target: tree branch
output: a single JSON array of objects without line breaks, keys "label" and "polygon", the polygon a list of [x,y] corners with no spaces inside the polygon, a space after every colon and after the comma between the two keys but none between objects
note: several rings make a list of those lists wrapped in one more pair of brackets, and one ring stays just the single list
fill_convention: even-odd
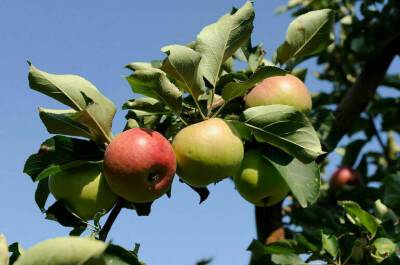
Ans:
[{"label": "tree branch", "polygon": [[106,222],[102,228],[99,233],[99,240],[105,241],[112,226],[123,207],[125,202],[124,199],[120,198],[118,198],[117,202],[113,208],[106,221]]}]

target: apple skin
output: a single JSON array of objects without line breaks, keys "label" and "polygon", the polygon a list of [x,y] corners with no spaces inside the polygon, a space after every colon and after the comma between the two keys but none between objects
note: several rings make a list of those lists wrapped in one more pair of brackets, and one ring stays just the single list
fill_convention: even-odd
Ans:
[{"label": "apple skin", "polygon": [[168,140],[158,132],[147,129],[139,128],[133,128],[121,133],[113,139],[106,149],[103,165],[106,178],[109,185],[114,192],[123,198],[131,202],[140,203],[150,202],[160,197],[170,189],[176,169],[176,158],[172,147]]},{"label": "apple skin", "polygon": [[356,171],[349,167],[339,167],[333,174],[330,180],[330,185],[331,189],[336,190],[342,189],[345,185],[352,186],[357,186],[361,184],[362,182],[362,177],[360,173]]},{"label": "apple skin", "polygon": [[233,179],[234,179],[235,187],[244,199],[257,206],[265,207],[273,205],[279,202],[285,198],[289,191],[289,188],[280,174],[267,159],[263,158],[261,149],[254,149],[245,153],[245,155],[240,169]]},{"label": "apple skin", "polygon": [[239,168],[243,158],[244,153],[244,149],[242,141],[235,128],[222,119],[218,118],[213,118],[191,125],[181,130],[175,137],[172,144],[175,151],[178,166],[177,173],[185,182],[195,187],[203,187],[234,175]]},{"label": "apple skin", "polygon": [[257,85],[249,92],[245,98],[245,103],[247,107],[252,107],[264,105],[280,104],[293,106],[293,107],[302,112],[309,112],[312,107],[312,102],[310,94],[306,86],[300,79],[295,76],[290,74],[287,74],[283,76],[275,76],[267,78]]},{"label": "apple skin", "polygon": [[116,202],[117,196],[110,188],[106,181],[102,172],[102,167],[101,163],[96,163],[94,164],[88,164],[64,170],[56,174],[49,177],[49,190],[57,200],[63,199],[68,207],[75,213],[84,220],[88,220],[93,218],[97,212],[104,210],[109,211]]}]

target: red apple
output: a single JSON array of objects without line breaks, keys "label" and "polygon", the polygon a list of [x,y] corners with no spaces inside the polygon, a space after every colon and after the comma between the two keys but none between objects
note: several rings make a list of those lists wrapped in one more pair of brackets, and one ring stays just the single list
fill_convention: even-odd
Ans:
[{"label": "red apple", "polygon": [[168,140],[159,133],[151,130],[139,128],[134,128],[123,132],[114,138],[107,148],[105,153],[103,166],[106,179],[109,185],[114,192],[123,198],[129,201],[139,203],[150,202],[160,197],[167,192],[171,185],[176,169],[176,158],[172,147]]},{"label": "red apple", "polygon": [[362,182],[362,178],[360,173],[356,171],[349,167],[339,167],[333,174],[330,180],[330,187],[335,190],[341,189],[342,188],[346,185],[353,186],[357,186],[361,184]]},{"label": "red apple", "polygon": [[245,103],[247,107],[253,107],[263,105],[279,104],[292,106],[298,110],[304,112],[311,111],[312,103],[311,97],[307,88],[301,80],[295,76],[290,74],[287,74],[283,76],[275,76],[267,78],[253,88],[248,94],[245,99]]}]

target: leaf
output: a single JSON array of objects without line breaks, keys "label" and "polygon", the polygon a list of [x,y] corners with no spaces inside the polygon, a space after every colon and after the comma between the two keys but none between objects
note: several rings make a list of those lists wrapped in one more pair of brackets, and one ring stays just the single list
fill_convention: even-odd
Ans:
[{"label": "leaf", "polygon": [[95,161],[102,160],[104,153],[94,142],[80,139],[72,138],[58,135],[48,139],[41,144],[39,152],[30,156],[25,163],[23,171],[31,177],[35,182],[41,173],[48,168],[57,165],[62,165],[70,162],[79,160],[88,161]]},{"label": "leaf", "polygon": [[271,259],[275,264],[282,265],[302,265],[306,264],[306,263],[302,261],[298,255],[291,253],[287,253],[289,254],[273,254],[271,258]]},{"label": "leaf", "polygon": [[188,47],[180,45],[171,45],[169,46],[164,46],[161,50],[166,53],[168,57],[164,61],[161,68],[162,70],[175,79],[179,81],[179,84],[182,89],[188,92],[195,98],[196,98],[203,93],[205,84],[202,78],[198,72],[199,64],[201,59],[201,55],[199,53]]},{"label": "leaf", "polygon": [[137,117],[143,116],[154,115],[162,114],[166,114],[169,112],[161,102],[156,99],[147,97],[149,98],[143,98],[133,99],[128,101],[123,104],[122,109],[128,109],[135,113]]},{"label": "leaf", "polygon": [[43,241],[29,249],[21,256],[17,260],[14,264],[17,265],[61,265],[94,264],[100,264],[99,261],[102,255],[107,248],[107,244],[101,241],[78,237],[60,237]]},{"label": "leaf", "polygon": [[248,127],[242,122],[235,120],[226,120],[228,123],[234,127],[242,139],[243,140],[250,141],[251,139],[251,129]]},{"label": "leaf", "polygon": [[85,227],[86,223],[77,215],[70,210],[65,204],[63,200],[58,200],[46,210],[46,219],[56,221],[62,225],[68,227]]},{"label": "leaf", "polygon": [[200,204],[205,201],[208,197],[210,193],[208,189],[209,188],[203,187],[195,187],[190,185],[186,183],[185,184],[187,185],[194,191],[199,195],[200,199],[199,204]]},{"label": "leaf", "polygon": [[142,264],[138,259],[137,255],[132,251],[129,251],[120,246],[112,244],[110,244],[107,248],[105,254],[104,260],[106,261],[106,265],[142,265]]},{"label": "leaf", "polygon": [[[76,167],[86,164],[96,163],[100,163],[97,161],[98,162],[93,162],[80,160],[76,160],[74,161],[68,162],[61,165],[52,165],[43,170],[38,176],[37,175],[36,181],[40,181],[52,175],[54,175],[64,170],[65,170]],[[99,162],[102,163],[102,161]]]},{"label": "leaf", "polygon": [[244,111],[241,118],[245,125],[252,129],[254,135],[257,141],[268,143],[278,148],[295,157],[304,163],[308,163],[316,159],[319,155],[324,154],[321,147],[317,134],[305,114],[298,111],[293,107],[285,105],[268,105],[250,108]]},{"label": "leaf", "polygon": [[382,85],[398,89],[399,91],[400,89],[400,74],[387,74],[384,78]]},{"label": "leaf", "polygon": [[198,34],[195,44],[195,50],[202,55],[202,60],[200,61],[199,70],[202,75],[208,80],[212,87],[216,85],[223,63],[230,57],[248,40],[253,29],[254,10],[251,2],[247,2],[244,6],[232,14],[227,14],[220,18],[216,23],[207,26]]},{"label": "leaf", "polygon": [[381,223],[381,221],[362,209],[361,209],[360,205],[355,202],[351,201],[340,201],[339,203],[345,210],[347,214],[348,219],[354,224],[361,227],[365,228],[372,236],[375,236],[377,230]]},{"label": "leaf", "polygon": [[285,75],[287,72],[277,67],[271,66],[265,66],[258,68],[255,72],[249,79],[245,81],[231,82],[226,85],[225,86],[222,93],[222,96],[226,104],[235,98],[245,95],[248,90],[253,87],[258,83],[269,77],[279,75]]},{"label": "leaf", "polygon": [[176,86],[168,80],[165,72],[155,68],[149,68],[147,69],[137,70],[131,75],[126,78],[132,88],[133,92],[145,95],[146,96],[154,98],[162,102],[166,105],[173,111],[179,113],[182,107],[182,94]]},{"label": "leaf", "polygon": [[385,204],[394,209],[399,209],[400,207],[400,173],[396,171],[396,173],[388,175],[389,176],[385,177],[383,181],[385,185],[384,186],[384,193],[383,200]]},{"label": "leaf", "polygon": [[251,253],[257,257],[259,257],[268,254],[284,254],[297,253],[301,253],[303,250],[298,244],[295,240],[286,239],[277,241],[266,245],[261,242],[258,240],[253,239],[253,240],[247,249],[247,250],[253,252]]},{"label": "leaf", "polygon": [[322,236],[321,242],[322,240],[322,245],[323,249],[327,251],[335,260],[339,252],[339,244],[338,240],[335,235],[330,235],[322,233],[321,238]]},{"label": "leaf", "polygon": [[341,164],[344,166],[353,167],[357,159],[359,154],[360,154],[362,149],[367,142],[367,140],[361,139],[357,139],[347,145],[346,148],[345,155],[343,156]]},{"label": "leaf", "polygon": [[327,9],[320,9],[322,10],[311,11],[305,14],[299,16],[290,23],[286,35],[286,41],[277,49],[275,61],[279,63],[283,64],[291,58],[300,59],[304,57],[316,54],[322,51],[332,42],[331,33],[333,33],[334,11]]},{"label": "leaf", "polygon": [[162,66],[162,62],[157,60],[154,60],[149,63],[145,62],[133,62],[126,65],[125,67],[133,71],[142,70],[152,68],[159,68]]},{"label": "leaf", "polygon": [[379,263],[383,262],[386,259],[395,253],[396,249],[396,245],[391,239],[387,238],[376,238],[372,244],[372,252],[370,253],[373,258]]},{"label": "leaf", "polygon": [[[85,127],[90,131],[90,138],[97,142],[109,142],[112,134],[111,131],[112,121],[116,111],[114,104],[107,98],[99,92],[95,86],[87,80],[77,75],[61,75],[51,74],[40,70],[30,64],[29,77],[29,84],[32,89],[42,93],[57,100],[62,103],[70,107],[77,112],[76,116],[73,120],[82,124],[81,129]],[[57,128],[58,133],[63,134],[73,133],[72,135],[76,136],[77,130],[80,132],[79,136],[83,136],[88,137],[86,132],[84,133],[77,129],[77,125],[73,122],[73,128],[68,128],[67,123],[62,121],[56,124],[53,118],[53,125],[60,125],[60,128]],[[68,111],[63,111],[54,114],[63,114],[71,117],[73,110]],[[53,126],[52,130],[57,130]],[[49,120],[51,118],[46,116]]]},{"label": "leaf", "polygon": [[6,238],[3,234],[0,234],[0,265],[8,265],[9,263],[9,255],[8,244]]},{"label": "leaf", "polygon": [[11,254],[11,256],[9,258],[9,264],[11,265],[15,264],[14,263],[18,258],[20,256],[25,252],[24,250],[19,243],[15,242],[10,245],[9,245],[8,249]]},{"label": "leaf", "polygon": [[41,211],[44,212],[45,210],[45,205],[50,192],[49,190],[48,183],[48,179],[46,178],[39,181],[35,192],[35,199],[36,203]]},{"label": "leaf", "polygon": [[304,208],[315,202],[318,198],[320,191],[320,175],[318,166],[314,161],[307,164],[303,163],[297,159],[292,157],[281,151],[274,148],[269,148],[263,152],[263,157],[268,160],[275,169],[279,172],[302,207]]}]

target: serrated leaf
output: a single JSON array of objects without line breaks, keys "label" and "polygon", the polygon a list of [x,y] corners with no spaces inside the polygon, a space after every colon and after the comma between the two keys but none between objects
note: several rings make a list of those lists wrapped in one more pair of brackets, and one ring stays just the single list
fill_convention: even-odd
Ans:
[{"label": "serrated leaf", "polygon": [[[48,96],[53,98],[75,110],[80,118],[72,119],[80,123],[90,131],[90,139],[101,143],[110,141],[112,136],[111,129],[112,123],[116,110],[114,105],[110,100],[100,93],[94,85],[87,80],[77,75],[60,75],[52,74],[42,71],[30,64],[29,77],[29,84],[31,88]],[[71,131],[75,133],[77,129],[75,125],[70,130],[65,122],[61,127],[57,129],[58,133],[68,135]],[[81,133],[77,135],[88,137],[86,134]]]},{"label": "serrated leaf", "polygon": [[154,68],[149,68],[147,69],[137,70],[131,75],[126,78],[135,93],[138,93],[150,97],[154,98],[162,102],[166,105],[173,111],[179,113],[182,107],[182,94],[180,90],[167,78],[166,73],[158,69]]},{"label": "serrated leaf", "polygon": [[200,72],[208,81],[214,88],[218,80],[221,69],[224,62],[235,53],[235,51],[239,48],[248,40],[253,29],[254,10],[251,2],[247,2],[244,6],[232,14],[227,14],[222,17],[215,23],[207,26],[201,31],[197,37],[195,45],[195,50],[199,52],[202,56],[199,68]]},{"label": "serrated leaf", "polygon": [[8,244],[6,238],[3,234],[0,234],[0,265],[8,265],[9,263],[9,257]]},{"label": "serrated leaf", "polygon": [[285,105],[268,105],[266,106],[258,106],[245,110],[241,118],[245,125],[252,129],[254,135],[257,141],[268,143],[278,148],[295,157],[303,163],[308,163],[315,160],[320,155],[324,153],[322,150],[318,137],[310,122],[304,113],[298,111],[293,107]]},{"label": "serrated leaf", "polygon": [[263,152],[263,157],[268,160],[284,179],[293,194],[299,202],[302,207],[306,207],[309,205],[314,203],[318,198],[320,191],[320,175],[318,165],[314,161],[307,164],[302,163],[302,162],[279,150],[270,148]]},{"label": "serrated leaf", "polygon": [[94,142],[80,139],[73,138],[57,135],[47,140],[41,144],[39,152],[30,156],[25,163],[23,172],[31,176],[33,181],[36,181],[39,175],[48,168],[57,165],[62,165],[74,161],[98,161],[103,159],[103,155],[104,153]]},{"label": "serrated leaf", "polygon": [[161,102],[156,99],[152,98],[139,98],[137,99],[133,99],[128,101],[123,104],[122,109],[128,109],[136,114],[137,117],[144,116],[152,115],[165,114],[169,112]]},{"label": "serrated leaf", "polygon": [[366,229],[372,236],[375,236],[377,230],[381,223],[381,221],[370,214],[361,208],[360,205],[355,202],[351,201],[340,201],[339,203],[345,210],[347,214],[348,219],[354,224],[361,227]]},{"label": "serrated leaf", "polygon": [[15,265],[81,265],[86,264],[86,262],[92,262],[91,264],[99,263],[102,255],[107,248],[107,244],[101,241],[78,237],[60,237],[43,241],[29,249],[21,256],[17,260],[14,264]]},{"label": "serrated leaf", "polygon": [[335,235],[330,235],[322,233],[321,237],[322,245],[323,249],[329,253],[334,259],[336,258],[339,252],[339,244],[338,240]]},{"label": "serrated leaf", "polygon": [[278,63],[283,64],[291,58],[301,59],[307,56],[313,55],[322,51],[332,42],[331,33],[333,33],[334,11],[329,9],[320,9],[322,10],[311,11],[305,14],[299,16],[292,21],[289,26],[286,35],[286,40],[277,50],[276,57],[275,59]]},{"label": "serrated leaf", "polygon": [[285,75],[287,72],[277,67],[269,66],[265,66],[258,68],[255,72],[248,80],[244,81],[231,82],[225,85],[222,94],[223,99],[225,100],[225,104],[234,99],[235,98],[245,95],[248,90],[258,83],[269,77],[279,75]]},{"label": "serrated leaf", "polygon": [[164,61],[161,68],[162,70],[179,82],[180,88],[190,93],[193,97],[197,98],[205,90],[205,86],[204,81],[201,76],[198,72],[199,65],[201,58],[201,54],[186,46],[178,45],[171,45],[169,46],[164,46],[161,50],[166,53],[168,57]]}]

